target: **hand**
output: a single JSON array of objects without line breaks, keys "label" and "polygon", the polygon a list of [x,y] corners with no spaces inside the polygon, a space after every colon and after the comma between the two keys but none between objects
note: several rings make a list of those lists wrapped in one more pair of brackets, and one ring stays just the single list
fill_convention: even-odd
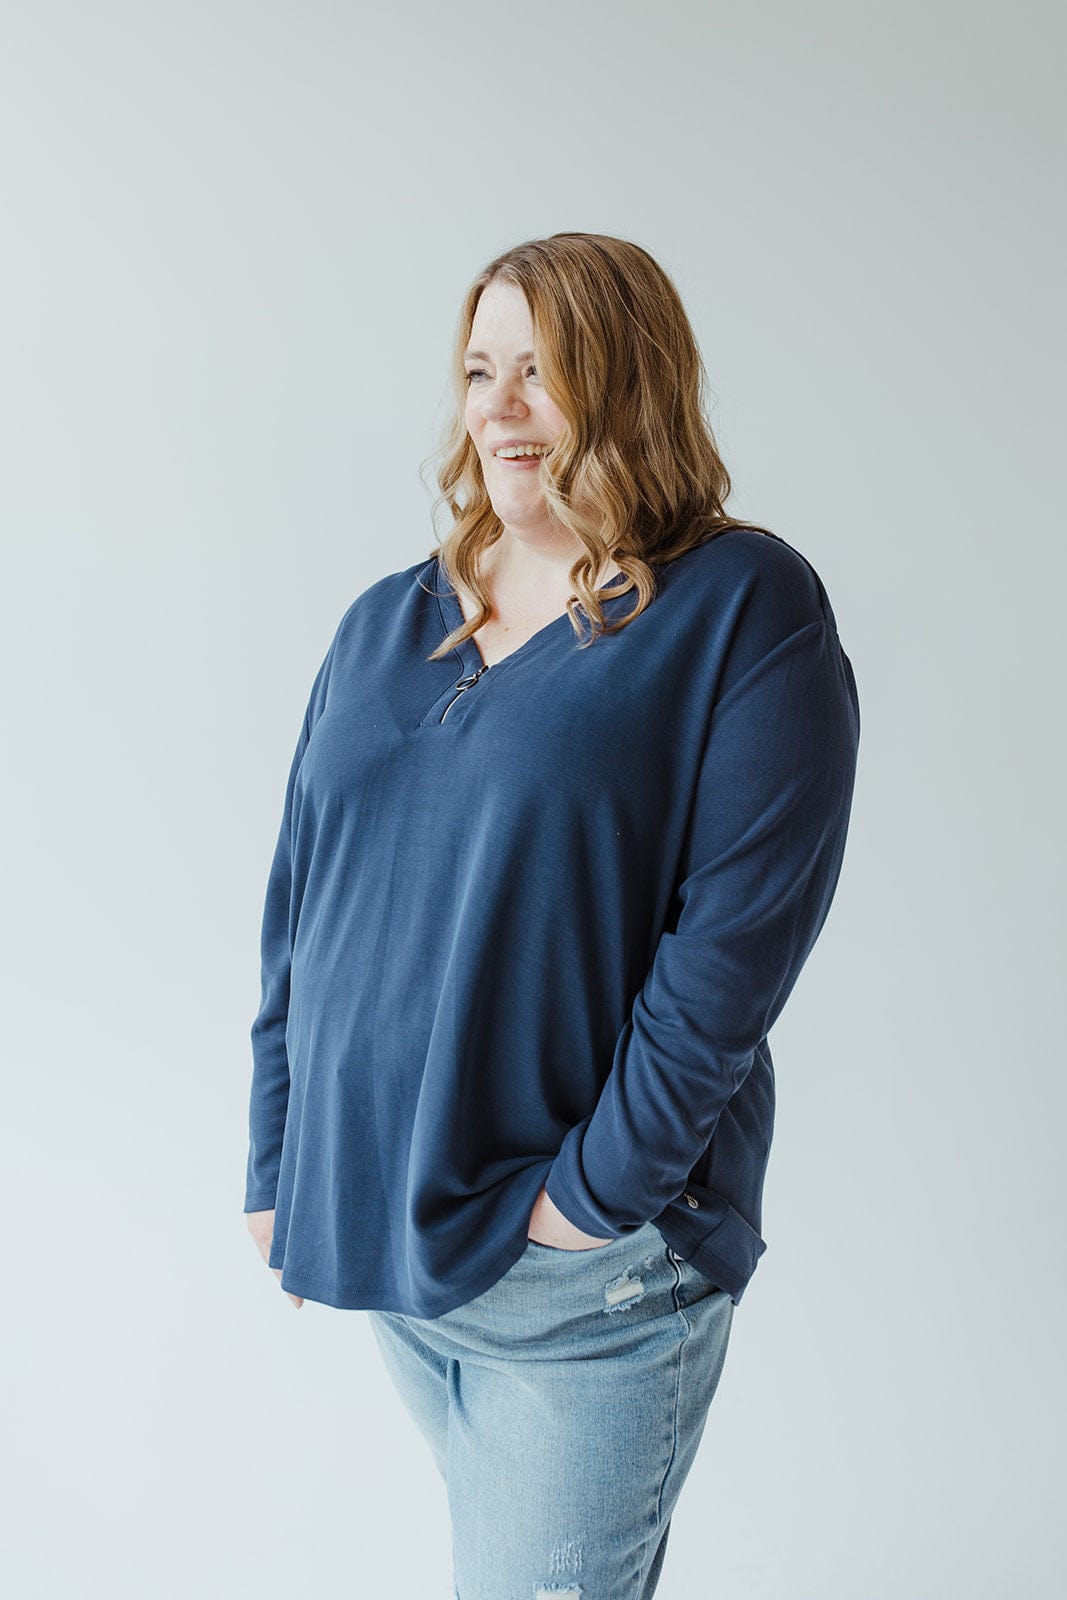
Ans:
[{"label": "hand", "polygon": [[[264,1261],[269,1265],[269,1258],[273,1235],[274,1217],[274,1209],[251,1212],[246,1214],[248,1228]],[[285,1291],[292,1304],[299,1309],[303,1304],[303,1298]],[[280,1283],[282,1274],[281,1269],[271,1268]]]},{"label": "hand", "polygon": [[528,1237],[541,1244],[567,1250],[580,1250],[596,1248],[612,1241],[587,1234],[571,1223],[555,1205],[543,1185],[538,1193],[532,1210],[528,1227]]}]

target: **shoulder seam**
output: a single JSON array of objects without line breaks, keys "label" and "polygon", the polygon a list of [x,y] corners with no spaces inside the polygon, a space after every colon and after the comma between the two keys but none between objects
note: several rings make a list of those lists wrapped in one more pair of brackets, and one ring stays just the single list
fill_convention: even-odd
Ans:
[{"label": "shoulder seam", "polygon": [[712,721],[717,716],[721,708],[731,700],[747,683],[750,678],[773,662],[776,657],[794,648],[813,630],[832,631],[828,618],[824,614],[795,630],[780,641],[750,666],[736,682],[719,698],[715,702],[712,714]]}]

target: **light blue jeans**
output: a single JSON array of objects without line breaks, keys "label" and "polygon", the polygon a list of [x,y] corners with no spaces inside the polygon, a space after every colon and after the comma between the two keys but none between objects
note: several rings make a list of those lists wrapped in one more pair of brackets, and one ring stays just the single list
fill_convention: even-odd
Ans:
[{"label": "light blue jeans", "polygon": [[572,1252],[530,1241],[523,1255],[488,1291],[433,1320],[380,1311],[367,1312],[389,1376],[427,1442],[446,1485],[452,1527],[453,1593],[462,1600],[649,1600],[660,1579],[673,1509],[695,1456],[723,1367],[734,1308],[729,1296],[679,1257],[650,1223],[605,1245]]}]

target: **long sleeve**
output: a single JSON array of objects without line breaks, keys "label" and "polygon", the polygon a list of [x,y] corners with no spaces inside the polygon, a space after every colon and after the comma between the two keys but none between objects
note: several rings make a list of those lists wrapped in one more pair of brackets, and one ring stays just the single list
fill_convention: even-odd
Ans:
[{"label": "long sleeve", "polygon": [[268,879],[261,929],[261,1001],[251,1029],[253,1065],[249,1110],[249,1145],[244,1212],[272,1209],[275,1203],[290,1085],[286,1043],[292,940],[296,929],[292,901],[292,831],[294,794],[298,772],[314,727],[324,706],[336,636],[315,677],[288,776],[282,819]]},{"label": "long sleeve", "polygon": [[670,914],[624,1029],[592,1115],[570,1128],[545,1181],[548,1196],[575,1225],[592,1235],[616,1237],[659,1215],[679,1193],[713,1137],[718,1117],[752,1066],[755,1051],[778,1017],[825,920],[839,876],[852,797],[859,732],[859,710],[851,664],[841,648],[831,614],[797,628],[760,656],[715,704],[702,747],[696,793]]}]

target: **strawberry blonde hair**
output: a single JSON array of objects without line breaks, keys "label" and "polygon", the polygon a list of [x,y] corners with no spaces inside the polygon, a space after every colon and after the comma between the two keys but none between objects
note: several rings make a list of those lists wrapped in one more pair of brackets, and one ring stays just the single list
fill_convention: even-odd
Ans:
[{"label": "strawberry blonde hair", "polygon": [[[465,425],[466,377],[463,358],[481,292],[494,280],[514,285],[525,294],[533,321],[535,358],[541,383],[566,420],[561,433],[537,470],[547,506],[583,548],[569,572],[574,591],[567,609],[577,633],[582,632],[573,604],[579,601],[592,626],[588,645],[602,632],[615,632],[632,622],[655,597],[654,569],[729,528],[771,531],[730,517],[723,509],[732,485],[705,413],[706,370],[679,294],[665,270],[640,246],[612,235],[559,233],[513,246],[488,263],[469,287],[459,317],[451,362],[455,412],[434,455],[443,455],[432,518],[446,505],[453,524],[434,552],[451,586],[458,582],[479,601],[480,612],[450,633],[428,659],[437,659],[489,620],[492,600],[478,574],[479,556],[504,533],[485,486],[480,458]],[[607,623],[591,581],[610,557],[637,594],[634,607],[614,623]]]}]

